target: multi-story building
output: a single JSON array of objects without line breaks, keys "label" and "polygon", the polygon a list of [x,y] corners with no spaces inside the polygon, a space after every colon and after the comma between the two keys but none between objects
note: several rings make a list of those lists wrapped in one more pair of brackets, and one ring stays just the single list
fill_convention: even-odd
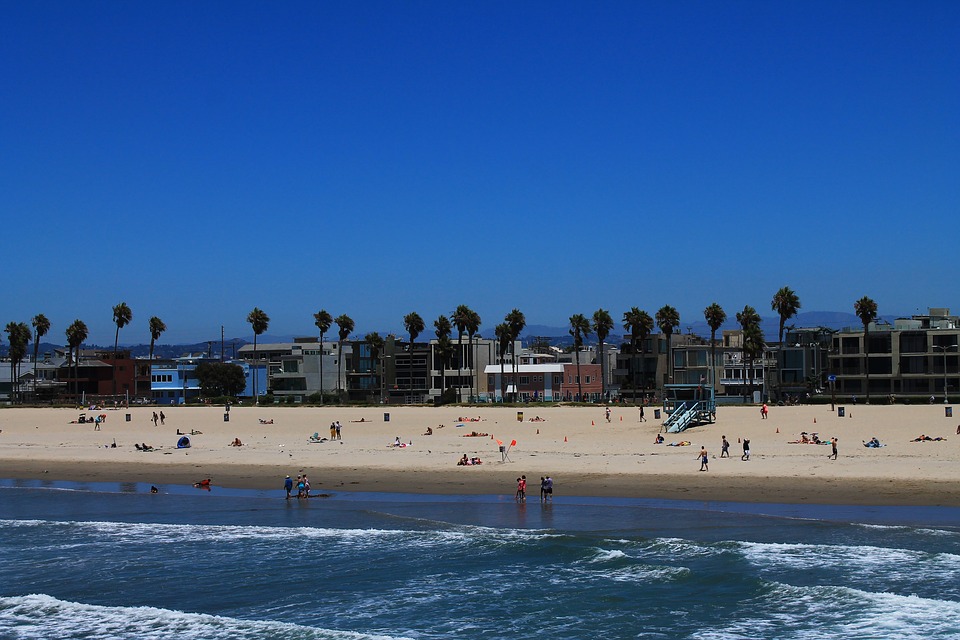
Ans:
[{"label": "multi-story building", "polygon": [[893,398],[912,397],[916,399],[942,399],[945,403],[951,394],[960,395],[960,373],[958,373],[960,336],[960,323],[957,316],[951,316],[948,308],[930,308],[928,315],[919,315],[896,320],[893,325],[885,323],[870,323],[866,332],[862,326],[845,328],[833,335],[832,344],[828,357],[830,375],[835,376],[835,392],[847,397],[858,396],[862,398],[869,394],[873,399],[887,401]]},{"label": "multi-story building", "polygon": [[[265,367],[267,373],[263,388],[278,398],[292,397],[297,401],[304,401],[306,397],[318,393],[335,394],[338,389],[347,389],[349,362],[354,342],[344,342],[344,362],[340,363],[340,344],[335,341],[326,341],[321,344],[316,338],[303,337],[287,343],[272,343],[258,344],[256,350],[256,361]],[[254,362],[254,345],[248,344],[238,349],[238,357],[249,363]]]},{"label": "multi-story building", "polygon": [[[172,359],[155,359],[151,365],[151,396],[154,403],[164,405],[178,405],[199,398],[202,392],[196,373],[197,366],[203,362],[220,362],[219,359],[209,358],[202,354],[195,356],[189,355]],[[255,365],[243,360],[231,360],[226,363],[239,366],[243,369],[246,382],[246,386],[240,397],[251,398],[266,395],[267,388],[266,364]]]}]

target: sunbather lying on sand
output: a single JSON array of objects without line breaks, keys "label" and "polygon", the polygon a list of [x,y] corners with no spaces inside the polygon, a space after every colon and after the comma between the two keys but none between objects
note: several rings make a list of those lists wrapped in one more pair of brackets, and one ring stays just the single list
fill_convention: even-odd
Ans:
[{"label": "sunbather lying on sand", "polygon": [[489,437],[489,433],[485,433],[473,431],[469,434],[465,434],[461,437]]},{"label": "sunbather lying on sand", "polygon": [[932,437],[922,434],[917,438],[910,441],[912,442],[916,442],[937,441],[944,441],[947,439],[943,437]]}]

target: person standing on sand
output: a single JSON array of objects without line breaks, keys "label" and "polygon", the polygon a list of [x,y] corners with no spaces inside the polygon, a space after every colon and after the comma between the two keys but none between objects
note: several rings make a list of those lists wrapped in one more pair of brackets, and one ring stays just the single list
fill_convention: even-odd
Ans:
[{"label": "person standing on sand", "polygon": [[341,428],[342,428],[341,424],[339,420],[337,420],[335,424],[335,436],[337,440],[341,440]]},{"label": "person standing on sand", "polygon": [[838,452],[838,437],[831,437],[832,454],[827,458],[832,458],[833,460],[837,460]]},{"label": "person standing on sand", "polygon": [[284,487],[286,494],[286,499],[289,500],[291,496],[291,494],[293,487],[293,481],[289,475],[287,475],[284,481]]},{"label": "person standing on sand", "polygon": [[703,445],[698,456],[701,462],[701,467],[698,471],[708,471],[708,452]]},{"label": "person standing on sand", "polygon": [[605,409],[605,418],[607,423],[611,423],[611,410],[608,406]]},{"label": "person standing on sand", "polygon": [[729,457],[729,448],[730,444],[727,440],[725,435],[722,435],[722,441],[720,458]]},{"label": "person standing on sand", "polygon": [[749,461],[750,457],[750,439],[743,439],[743,454],[740,460]]},{"label": "person standing on sand", "polygon": [[[641,403],[641,405],[639,409],[639,420],[640,422],[644,422],[646,421],[644,413],[644,407]],[[957,428],[960,429],[960,427]]]},{"label": "person standing on sand", "polygon": [[165,416],[162,410],[161,410],[159,414],[160,422],[161,426],[165,424]]},{"label": "person standing on sand", "polygon": [[767,419],[768,417],[768,407],[766,403],[764,403],[761,408],[761,415],[762,419]]},{"label": "person standing on sand", "polygon": [[152,419],[155,426],[155,428],[158,424],[158,416],[156,412],[153,412],[153,414]]}]

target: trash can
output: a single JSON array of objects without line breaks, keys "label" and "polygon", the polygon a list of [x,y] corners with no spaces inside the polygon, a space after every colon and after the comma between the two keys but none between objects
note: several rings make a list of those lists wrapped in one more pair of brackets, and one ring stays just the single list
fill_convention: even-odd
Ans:
[{"label": "trash can", "polygon": [[654,412],[654,418],[656,419],[660,419],[661,417],[661,410],[659,409],[655,409]]},{"label": "trash can", "polygon": [[385,412],[383,415],[383,418],[384,422],[389,422],[390,420],[390,414],[389,412]]},{"label": "trash can", "polygon": [[230,414],[228,413],[224,413],[223,420],[225,422],[229,422],[230,416]]},{"label": "trash can", "polygon": [[841,406],[837,406],[837,413],[838,417],[844,417],[845,415],[845,407]]},{"label": "trash can", "polygon": [[943,408],[945,409],[945,417],[948,418],[952,418],[952,407],[947,407]]},{"label": "trash can", "polygon": [[[132,418],[131,414],[130,413],[126,413],[125,416],[125,421],[127,422],[131,422]],[[948,417],[950,417],[949,414]]]},{"label": "trash can", "polygon": [[522,411],[518,411],[517,414],[517,421],[522,422],[523,422],[523,413]]}]

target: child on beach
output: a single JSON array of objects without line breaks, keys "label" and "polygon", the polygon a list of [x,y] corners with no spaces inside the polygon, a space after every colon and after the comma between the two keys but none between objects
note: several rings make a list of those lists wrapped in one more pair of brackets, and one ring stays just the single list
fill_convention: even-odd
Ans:
[{"label": "child on beach", "polygon": [[516,499],[519,503],[525,501],[525,495],[526,483],[525,474],[517,479],[517,484]]}]

